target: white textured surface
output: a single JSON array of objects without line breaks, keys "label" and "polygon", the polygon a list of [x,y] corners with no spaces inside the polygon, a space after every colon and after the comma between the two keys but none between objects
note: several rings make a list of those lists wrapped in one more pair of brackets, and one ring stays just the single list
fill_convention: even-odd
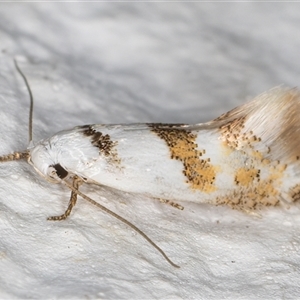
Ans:
[{"label": "white textured surface", "polygon": [[[35,141],[62,129],[89,123],[178,122],[194,123],[206,121],[265,90],[282,83],[292,86],[299,86],[299,55],[300,43],[298,31],[300,25],[299,4],[259,3],[85,3],[0,3],[0,140],[0,153],[4,154],[27,147],[28,97],[22,81],[14,69],[12,58],[19,54],[20,65],[27,76],[35,97],[34,126]],[[299,208],[265,210],[262,218],[255,218],[226,208],[203,205],[185,204],[185,211],[179,211],[154,200],[88,185],[82,190],[95,199],[131,221],[153,238],[181,268],[174,269],[145,241],[122,224],[80,200],[73,213],[65,222],[46,222],[46,216],[62,213],[67,205],[69,193],[65,188],[45,182],[25,162],[13,162],[0,165],[0,298],[105,298],[110,299],[173,298],[212,298],[241,299],[298,298],[300,290],[300,267]]]}]

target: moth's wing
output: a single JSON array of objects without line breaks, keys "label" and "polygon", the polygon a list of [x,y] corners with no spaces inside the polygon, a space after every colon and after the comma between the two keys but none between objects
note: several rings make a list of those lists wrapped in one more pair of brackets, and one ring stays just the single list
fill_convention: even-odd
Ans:
[{"label": "moth's wing", "polygon": [[[250,102],[234,109],[207,123],[190,125],[184,124],[164,124],[160,123],[150,124],[91,125],[88,132],[93,146],[107,149],[106,145],[98,142],[97,138],[102,138],[106,141],[111,141],[112,151],[108,153],[104,152],[105,159],[97,160],[85,176],[98,182],[118,189],[149,194],[155,197],[178,200],[183,199],[198,202],[228,203],[228,199],[239,200],[234,205],[241,202],[241,209],[252,209],[257,205],[277,205],[279,198],[290,199],[298,199],[300,194],[297,180],[300,170],[298,145],[300,141],[299,135],[300,95],[297,89],[277,88],[260,95]],[[271,199],[265,201],[265,194],[271,195]],[[101,174],[100,170],[106,170],[107,174]],[[249,203],[244,199],[250,199]]]}]

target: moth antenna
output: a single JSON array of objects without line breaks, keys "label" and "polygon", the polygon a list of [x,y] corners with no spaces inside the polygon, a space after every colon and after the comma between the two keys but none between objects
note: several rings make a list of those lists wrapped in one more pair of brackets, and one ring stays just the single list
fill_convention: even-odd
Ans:
[{"label": "moth antenna", "polygon": [[28,81],[26,77],[19,67],[17,63],[17,61],[14,57],[14,63],[17,70],[23,79],[27,88],[30,98],[30,102],[29,119],[29,143],[32,141],[33,137],[33,128],[32,123],[33,125],[33,107],[34,103],[33,99],[33,95],[29,85]]},{"label": "moth antenna", "polygon": [[167,260],[167,262],[171,264],[174,267],[179,268],[181,267],[177,265],[173,262],[171,260],[160,247],[156,244],[142,231],[132,223],[127,220],[109,209],[95,201],[81,192],[77,189],[72,186],[66,181],[63,179],[61,182],[65,185],[75,193],[82,197],[85,200],[99,208],[106,213],[114,217],[120,221],[124,223],[130,227],[139,234],[149,243],[161,253],[163,257]]},{"label": "moth antenna", "polygon": [[30,155],[29,156],[29,151],[25,150],[24,152],[15,152],[11,154],[0,156],[0,162],[4,162],[18,160],[26,159],[26,160],[28,159]]},{"label": "moth antenna", "polygon": [[[14,59],[14,63],[17,70],[22,77],[26,85],[27,89],[29,93],[30,99],[30,103],[29,122],[29,142],[33,141],[32,140],[32,128],[33,108],[33,96],[28,82],[25,76],[20,69],[17,63],[16,59]],[[11,154],[0,156],[0,162],[5,162],[9,161],[20,160],[24,159],[28,160],[28,159],[30,155],[28,150],[24,150],[26,151],[19,152],[15,152]]]}]

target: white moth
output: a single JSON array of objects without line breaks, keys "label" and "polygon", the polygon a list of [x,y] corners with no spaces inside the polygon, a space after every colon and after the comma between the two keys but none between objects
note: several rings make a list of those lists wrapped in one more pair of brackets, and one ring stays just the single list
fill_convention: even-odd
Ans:
[{"label": "white moth", "polygon": [[92,125],[81,126],[68,130],[62,131],[47,139],[38,142],[35,146],[28,149],[29,156],[28,160],[38,173],[50,181],[60,181],[68,175],[75,175],[84,182],[98,184],[133,193],[138,193],[170,201],[189,201],[197,203],[226,204],[246,212],[268,206],[275,206],[281,203],[296,201],[300,196],[300,180],[298,176],[300,169],[300,95],[296,89],[282,89],[277,88],[263,94],[246,104],[231,111],[208,123],[191,125],[167,124]]},{"label": "white moth", "polygon": [[183,207],[172,201],[219,204],[224,204],[243,211],[249,212],[267,206],[275,206],[285,203],[292,203],[300,198],[300,180],[298,176],[300,169],[300,152],[298,148],[300,143],[300,95],[297,89],[276,88],[258,96],[253,100],[207,123],[191,125],[173,124],[88,125],[62,131],[49,138],[40,141],[26,150],[1,157],[0,161],[26,159],[42,177],[51,182],[59,182],[68,186],[72,191],[69,207],[62,216],[48,218],[52,220],[61,220],[67,217],[75,204],[78,195],[116,217],[136,230],[162,254],[172,266],[176,266],[157,245],[132,224],[94,201],[78,190],[80,184],[85,183],[99,184],[132,193],[137,193],[157,198],[182,210]]}]

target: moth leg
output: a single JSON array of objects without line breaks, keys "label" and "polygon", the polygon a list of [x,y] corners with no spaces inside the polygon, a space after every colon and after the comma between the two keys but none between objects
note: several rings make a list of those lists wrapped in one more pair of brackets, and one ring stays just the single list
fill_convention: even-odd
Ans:
[{"label": "moth leg", "polygon": [[[70,214],[77,201],[77,193],[73,191],[72,191],[68,206],[68,207],[65,212],[65,213],[59,216],[56,216],[48,217],[47,220],[56,221],[58,221],[65,220]],[[73,180],[72,185],[77,191],[80,185],[81,185],[83,181],[78,176],[74,176]]]},{"label": "moth leg", "polygon": [[184,207],[177,203],[172,201],[160,198],[157,199],[162,203],[167,204],[171,206],[180,210],[183,210],[184,208]]}]

